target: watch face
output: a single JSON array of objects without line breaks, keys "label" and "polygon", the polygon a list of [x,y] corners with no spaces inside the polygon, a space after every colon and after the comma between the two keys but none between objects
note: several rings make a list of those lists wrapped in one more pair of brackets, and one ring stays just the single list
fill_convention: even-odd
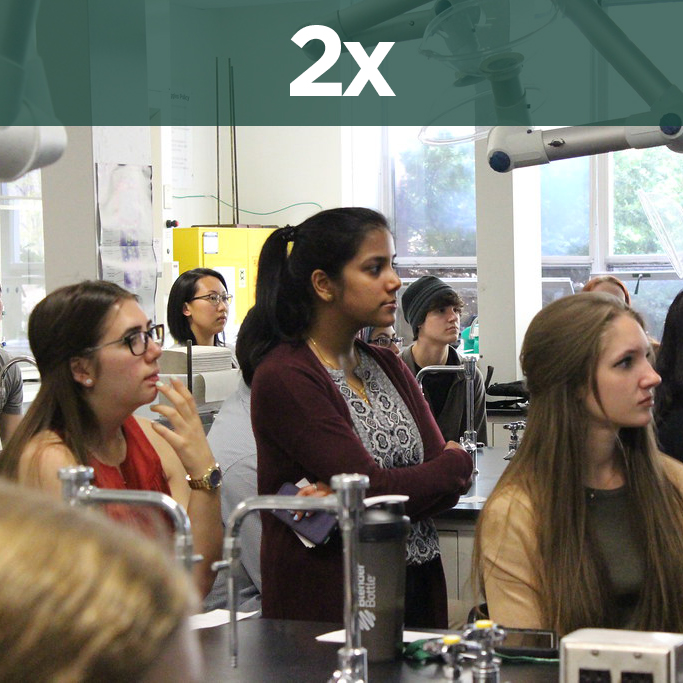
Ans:
[{"label": "watch face", "polygon": [[222,476],[221,472],[219,468],[214,468],[209,475],[209,482],[212,488],[216,488],[221,482]]}]

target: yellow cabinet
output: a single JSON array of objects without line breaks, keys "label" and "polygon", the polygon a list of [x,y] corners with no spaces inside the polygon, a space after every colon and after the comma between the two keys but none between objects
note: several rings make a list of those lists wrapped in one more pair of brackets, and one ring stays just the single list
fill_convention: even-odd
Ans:
[{"label": "yellow cabinet", "polygon": [[264,242],[276,227],[229,227],[195,226],[190,228],[174,228],[173,233],[173,257],[179,264],[179,273],[199,267],[211,268],[220,272],[225,278],[229,291],[233,296],[229,323],[239,325],[255,301],[255,288],[259,255]]}]

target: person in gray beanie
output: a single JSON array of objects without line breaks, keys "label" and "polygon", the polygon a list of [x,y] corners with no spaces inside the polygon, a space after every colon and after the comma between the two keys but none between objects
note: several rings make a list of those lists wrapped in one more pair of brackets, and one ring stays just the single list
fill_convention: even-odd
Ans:
[{"label": "person in gray beanie", "polygon": [[[436,276],[426,275],[410,284],[403,294],[401,301],[404,318],[412,328],[414,343],[403,350],[401,357],[415,376],[424,367],[432,365],[461,365],[462,361],[456,350],[460,329],[460,317],[465,303],[454,289]],[[436,374],[425,377],[423,384],[424,393],[444,438],[458,442],[466,430],[466,384],[464,371],[451,374]],[[484,380],[480,370],[476,369],[474,385],[475,389],[474,424],[478,441],[487,444],[487,433]]]}]

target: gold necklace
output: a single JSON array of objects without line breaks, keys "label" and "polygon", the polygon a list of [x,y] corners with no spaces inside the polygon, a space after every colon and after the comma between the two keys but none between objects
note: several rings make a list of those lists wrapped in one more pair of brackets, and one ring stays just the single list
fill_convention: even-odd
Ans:
[{"label": "gold necklace", "polygon": [[[345,378],[348,385],[363,401],[369,404],[369,401],[364,384],[360,379],[354,376],[353,382],[345,371]],[[308,338],[312,344],[317,355],[323,363],[332,369],[337,370],[342,369],[336,367],[325,357],[314,338],[310,337]],[[354,347],[354,352],[358,363],[360,366],[360,360],[356,349]]]},{"label": "gold necklace", "polygon": [[341,369],[335,367],[331,362],[327,360],[314,338],[310,337],[309,336],[309,340],[312,344],[317,354],[320,358],[324,364],[331,368],[336,370]]}]

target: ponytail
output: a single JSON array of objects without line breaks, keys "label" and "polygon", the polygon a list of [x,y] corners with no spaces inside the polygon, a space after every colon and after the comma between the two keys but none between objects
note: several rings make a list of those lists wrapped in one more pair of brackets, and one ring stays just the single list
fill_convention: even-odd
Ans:
[{"label": "ponytail", "polygon": [[281,341],[289,337],[280,325],[279,304],[281,299],[287,300],[288,296],[281,296],[287,289],[286,283],[289,279],[287,271],[288,245],[293,236],[291,225],[276,230],[267,238],[260,253],[256,286],[256,303],[248,312],[240,327],[236,342],[236,354],[244,381],[250,386],[256,367],[269,351]]},{"label": "ponytail", "polygon": [[301,341],[313,322],[316,298],[311,282],[311,274],[318,269],[323,270],[331,280],[339,280],[343,267],[355,256],[368,231],[389,228],[384,215],[369,209],[359,208],[340,208],[319,212],[298,226],[288,226],[275,230],[264,243],[259,259],[256,289],[256,302],[243,321],[237,337],[236,354],[245,381],[250,387],[256,367],[278,343]]}]

